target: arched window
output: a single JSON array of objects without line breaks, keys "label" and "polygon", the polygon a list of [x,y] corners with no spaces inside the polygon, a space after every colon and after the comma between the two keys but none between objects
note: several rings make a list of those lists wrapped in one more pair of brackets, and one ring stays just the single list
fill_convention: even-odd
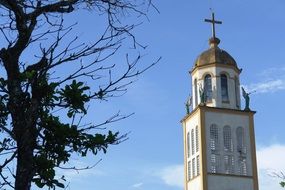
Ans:
[{"label": "arched window", "polygon": [[199,150],[199,133],[198,129],[199,130],[197,125],[195,129],[196,143],[196,152],[200,151]]},{"label": "arched window", "polygon": [[189,159],[190,155],[190,134],[188,131],[187,136],[187,143],[186,141],[187,145],[187,155]]},{"label": "arched window", "polygon": [[211,75],[207,74],[204,79],[204,91],[205,101],[208,102],[212,101],[212,84]]},{"label": "arched window", "polygon": [[191,143],[192,155],[194,155],[195,151],[194,138],[194,129],[192,129],[191,132]]},{"label": "arched window", "polygon": [[219,149],[219,129],[217,125],[216,124],[212,124],[210,127],[210,147],[212,154],[211,152],[210,163],[210,172],[213,173],[217,173],[219,172],[220,164],[220,155],[219,155],[217,150]]},{"label": "arched window", "polygon": [[197,83],[197,79],[195,79],[194,82],[194,90],[195,102],[195,106],[199,105],[198,104],[198,90]]},{"label": "arched window", "polygon": [[244,136],[244,128],[242,127],[238,127],[236,130],[237,145],[237,149],[238,153],[242,154],[246,153],[245,141]]},{"label": "arched window", "polygon": [[219,137],[218,133],[219,133],[217,125],[213,124],[210,127],[210,149],[213,151],[218,149],[219,145]]},{"label": "arched window", "polygon": [[228,126],[224,126],[223,131],[223,135],[224,147],[224,151],[228,152],[232,152],[233,150],[233,145],[232,141],[231,128]]},{"label": "arched window", "polygon": [[221,74],[221,91],[222,101],[225,102],[229,101],[228,90],[228,83],[227,76],[225,74]]},{"label": "arched window", "polygon": [[237,127],[236,131],[237,145],[237,151],[239,154],[238,161],[238,174],[243,175],[247,175],[246,158],[246,148],[245,144],[244,129],[243,127]]}]

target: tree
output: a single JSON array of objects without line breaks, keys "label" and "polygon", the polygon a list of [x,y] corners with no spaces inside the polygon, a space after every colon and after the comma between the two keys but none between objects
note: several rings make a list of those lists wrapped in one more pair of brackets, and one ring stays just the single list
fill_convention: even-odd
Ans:
[{"label": "tree", "polygon": [[[102,123],[83,125],[81,121],[88,111],[86,106],[90,101],[103,100],[123,94],[134,78],[153,66],[157,61],[139,69],[136,68],[141,56],[131,59],[126,55],[126,70],[119,76],[113,76],[115,65],[106,64],[106,60],[118,51],[125,37],[131,37],[134,48],[144,48],[136,39],[132,33],[135,24],[123,24],[120,18],[125,14],[133,14],[137,16],[146,16],[146,12],[141,9],[144,5],[155,8],[150,0],[133,1],[129,0],[0,0],[0,7],[1,17],[0,30],[5,43],[0,51],[1,70],[0,87],[0,128],[2,134],[0,140],[0,154],[4,161],[0,166],[1,190],[8,186],[17,190],[30,190],[32,182],[41,188],[45,186],[50,188],[65,187],[60,179],[56,179],[56,168],[62,168],[73,155],[84,156],[90,153],[95,155],[100,151],[106,152],[109,145],[116,144],[124,140],[125,135],[109,131],[98,133],[97,127],[123,119],[130,115],[116,114]],[[66,15],[75,13],[81,10],[89,10],[106,16],[108,25],[105,31],[99,39],[92,43],[83,43],[79,41],[79,37],[75,36],[71,39],[73,25],[67,25],[63,22]],[[71,73],[58,77],[54,76],[59,67],[65,67],[71,64],[74,69]],[[16,159],[16,171],[11,170],[10,164]],[[66,114],[70,122],[64,122],[62,113]],[[92,86],[87,82],[92,80]],[[56,114],[59,109],[62,114]],[[33,50],[34,56],[30,55]]]}]

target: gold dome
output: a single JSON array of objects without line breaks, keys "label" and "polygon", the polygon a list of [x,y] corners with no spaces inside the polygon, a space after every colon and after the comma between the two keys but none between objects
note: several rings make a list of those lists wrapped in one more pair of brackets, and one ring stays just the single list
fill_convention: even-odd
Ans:
[{"label": "gold dome", "polygon": [[235,67],[237,67],[236,61],[234,59],[231,55],[224,50],[220,49],[218,46],[218,45],[220,41],[218,38],[212,38],[209,40],[210,46],[210,48],[199,55],[195,62],[195,63],[194,67],[207,65],[212,64],[222,64],[231,65]]}]

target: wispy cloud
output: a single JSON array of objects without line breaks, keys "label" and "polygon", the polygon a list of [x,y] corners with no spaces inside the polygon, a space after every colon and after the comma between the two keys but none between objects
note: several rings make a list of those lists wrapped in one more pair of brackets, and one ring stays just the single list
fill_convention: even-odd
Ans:
[{"label": "wispy cloud", "polygon": [[274,79],[275,77],[275,79],[280,77],[284,77],[285,73],[285,66],[280,66],[282,67],[272,67],[265,70],[258,74],[258,76],[264,78],[266,80],[270,79]]},{"label": "wispy cloud", "polygon": [[247,91],[251,92],[256,91],[256,93],[267,93],[274,92],[282,90],[285,90],[285,65],[284,67],[272,68],[267,69],[257,75],[257,80],[259,80],[259,82],[252,83],[247,85],[243,85]]},{"label": "wispy cloud", "polygon": [[161,179],[162,179],[165,184],[170,186],[174,186],[178,187],[182,189],[184,187],[183,180],[184,169],[183,165],[170,165],[172,166],[168,166],[160,170],[156,175]]},{"label": "wispy cloud", "polygon": [[141,182],[139,183],[133,184],[132,187],[135,188],[139,188],[143,186],[143,183]]},{"label": "wispy cloud", "polygon": [[275,92],[280,90],[284,90],[285,88],[285,79],[275,79],[277,80],[273,80],[264,82],[256,83],[244,86],[247,90],[247,91],[251,92],[256,91],[256,93],[262,93]]}]

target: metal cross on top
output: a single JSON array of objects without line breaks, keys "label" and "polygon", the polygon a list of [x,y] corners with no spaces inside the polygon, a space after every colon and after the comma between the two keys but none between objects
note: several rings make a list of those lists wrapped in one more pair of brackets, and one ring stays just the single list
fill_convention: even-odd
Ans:
[{"label": "metal cross on top", "polygon": [[219,21],[215,20],[215,16],[213,12],[212,13],[212,19],[205,19],[205,23],[206,22],[212,23],[212,32],[213,38],[216,38],[215,31],[215,24],[222,24],[222,21]]}]

